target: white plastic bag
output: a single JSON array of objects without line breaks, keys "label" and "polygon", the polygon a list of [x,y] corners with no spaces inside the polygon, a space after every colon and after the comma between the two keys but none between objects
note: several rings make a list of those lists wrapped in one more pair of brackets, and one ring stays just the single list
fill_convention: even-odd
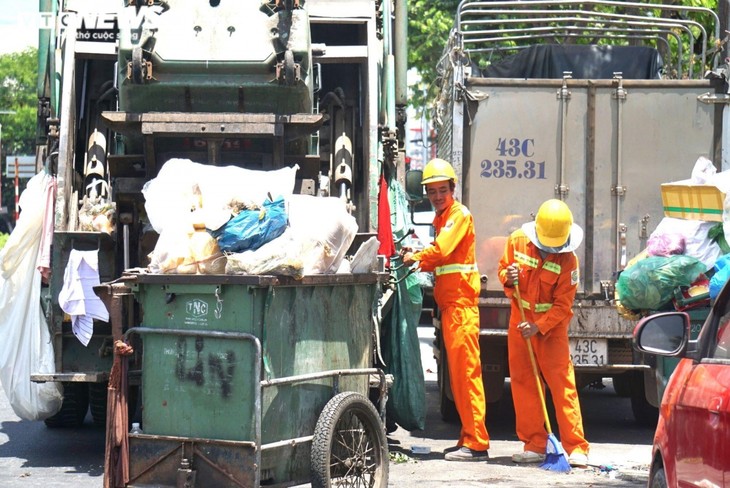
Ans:
[{"label": "white plastic bag", "polygon": [[255,250],[250,250],[239,253],[232,253],[227,255],[226,274],[269,275],[276,275],[291,276],[297,279],[301,279],[304,273],[303,258],[306,258],[305,242],[296,238],[291,229],[287,229],[282,235]]},{"label": "white plastic bag", "polygon": [[251,170],[233,166],[218,167],[193,162],[186,159],[171,159],[164,164],[156,177],[145,184],[142,191],[145,198],[145,209],[151,224],[159,234],[169,225],[191,225],[190,214],[191,208],[202,208],[205,226],[213,230],[220,228],[231,216],[230,205],[232,201],[247,202],[260,206],[270,193],[274,199],[279,196],[287,197],[293,193],[298,165],[270,171]]},{"label": "white plastic bag", "polygon": [[712,161],[702,156],[700,156],[696,161],[691,174],[691,184],[708,184],[715,175],[717,171]]},{"label": "white plastic bag", "polygon": [[302,195],[291,195],[288,200],[289,227],[282,235],[253,251],[227,254],[226,274],[250,274],[259,275],[268,274],[293,276],[298,279],[305,275],[337,273],[347,250],[353,241],[358,228],[356,221],[346,210],[344,202],[334,197],[326,198]]},{"label": "white plastic bag", "polygon": [[730,241],[730,170],[726,170],[718,172],[711,161],[701,156],[696,162],[692,172],[692,176],[690,182],[693,184],[703,184],[712,185],[716,187],[725,194],[723,205],[723,212],[722,216],[723,230],[726,240]]},{"label": "white plastic bag", "polygon": [[354,255],[350,264],[350,269],[353,274],[368,273],[375,271],[377,264],[377,253],[380,244],[376,237],[374,236],[362,243]]},{"label": "white plastic bag", "polygon": [[16,226],[0,254],[0,336],[0,382],[16,415],[25,420],[40,420],[50,417],[62,407],[62,386],[57,382],[33,383],[30,379],[31,373],[44,373],[51,374],[55,372],[53,348],[49,331],[40,303],[41,275],[36,269],[46,199],[44,193],[51,177],[43,172],[31,178],[20,198],[19,205],[22,210]]},{"label": "white plastic bag", "polygon": [[684,254],[695,258],[701,261],[705,265],[708,270],[714,266],[715,262],[722,252],[718,245],[708,238],[708,231],[718,223],[714,222],[708,222],[697,220],[680,219],[668,217],[664,217],[650,236],[650,240],[662,235],[680,235],[684,236],[685,244],[685,249]]},{"label": "white plastic bag", "polygon": [[289,222],[295,238],[305,242],[304,248],[308,253],[302,258],[304,266],[304,274],[329,274],[336,273],[345,254],[352,243],[358,230],[358,226],[354,217],[347,212],[345,204],[342,200],[334,197],[318,197],[303,195],[292,195],[289,200]]},{"label": "white plastic bag", "polygon": [[167,225],[161,234],[153,251],[149,255],[150,260],[149,269],[151,273],[162,274],[223,274],[225,270],[225,264],[226,258],[219,248],[216,240],[203,228],[194,229],[190,226]]},{"label": "white plastic bag", "polygon": [[197,270],[190,246],[190,237],[193,230],[192,226],[172,225],[167,225],[161,232],[153,251],[149,256],[150,260],[149,268],[152,273],[189,274],[196,274]]}]

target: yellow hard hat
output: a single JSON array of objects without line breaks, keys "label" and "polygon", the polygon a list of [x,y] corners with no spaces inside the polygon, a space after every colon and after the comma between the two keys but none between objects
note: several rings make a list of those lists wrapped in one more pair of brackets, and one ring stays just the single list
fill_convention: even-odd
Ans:
[{"label": "yellow hard hat", "polygon": [[421,184],[425,185],[430,183],[453,180],[455,184],[457,179],[453,167],[446,161],[439,158],[435,158],[427,163],[423,171]]},{"label": "yellow hard hat", "polygon": [[538,239],[542,245],[555,248],[561,247],[567,242],[570,235],[573,224],[573,218],[572,213],[567,205],[563,201],[556,199],[551,199],[546,201],[540,206],[535,219],[535,229]]}]

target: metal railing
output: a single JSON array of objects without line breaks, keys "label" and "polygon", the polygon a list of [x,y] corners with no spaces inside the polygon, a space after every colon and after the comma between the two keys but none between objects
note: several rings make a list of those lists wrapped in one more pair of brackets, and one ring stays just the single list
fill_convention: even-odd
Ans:
[{"label": "metal railing", "polygon": [[485,64],[494,63],[533,44],[589,44],[646,46],[656,48],[662,56],[665,64],[673,67],[670,76],[678,78],[702,77],[706,67],[716,68],[720,57],[716,55],[721,45],[720,20],[716,12],[707,8],[648,3],[604,0],[537,0],[485,1],[463,0],[458,7],[455,29],[452,33],[460,50],[474,62]]}]

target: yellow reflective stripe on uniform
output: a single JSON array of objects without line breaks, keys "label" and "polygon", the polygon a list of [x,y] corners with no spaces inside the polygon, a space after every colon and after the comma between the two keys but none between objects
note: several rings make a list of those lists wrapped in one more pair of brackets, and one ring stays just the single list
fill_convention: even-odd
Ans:
[{"label": "yellow reflective stripe on uniform", "polygon": [[434,271],[437,276],[440,275],[456,273],[463,273],[476,272],[477,268],[476,264],[451,264],[449,265],[439,266],[434,269]]},{"label": "yellow reflective stripe on uniform", "polygon": [[545,262],[543,266],[543,269],[558,274],[560,274],[561,270],[561,266],[559,264],[552,262]]},{"label": "yellow reflective stripe on uniform", "polygon": [[518,251],[514,251],[514,256],[517,263],[532,267],[533,268],[537,268],[538,264],[538,260],[526,254],[522,253]]},{"label": "yellow reflective stripe on uniform", "polygon": [[[552,305],[551,303],[539,303],[535,305],[535,310],[533,310],[537,313],[543,313],[551,309]],[[523,307],[527,310],[532,310],[531,304],[527,301],[523,299],[522,300]]]}]

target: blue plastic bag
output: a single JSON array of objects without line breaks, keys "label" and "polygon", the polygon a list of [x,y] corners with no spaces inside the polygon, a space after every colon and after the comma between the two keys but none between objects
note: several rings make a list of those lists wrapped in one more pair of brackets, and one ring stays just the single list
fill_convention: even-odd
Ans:
[{"label": "blue plastic bag", "polygon": [[225,252],[242,252],[248,250],[254,250],[280,236],[285,231],[287,224],[287,217],[284,199],[280,196],[275,200],[266,200],[260,210],[244,210],[230,220],[220,228],[212,233],[217,238],[220,249]]},{"label": "blue plastic bag", "polygon": [[730,254],[726,254],[718,258],[714,266],[714,273],[710,280],[709,291],[711,300],[714,300],[719,294],[724,285],[730,278]]}]

